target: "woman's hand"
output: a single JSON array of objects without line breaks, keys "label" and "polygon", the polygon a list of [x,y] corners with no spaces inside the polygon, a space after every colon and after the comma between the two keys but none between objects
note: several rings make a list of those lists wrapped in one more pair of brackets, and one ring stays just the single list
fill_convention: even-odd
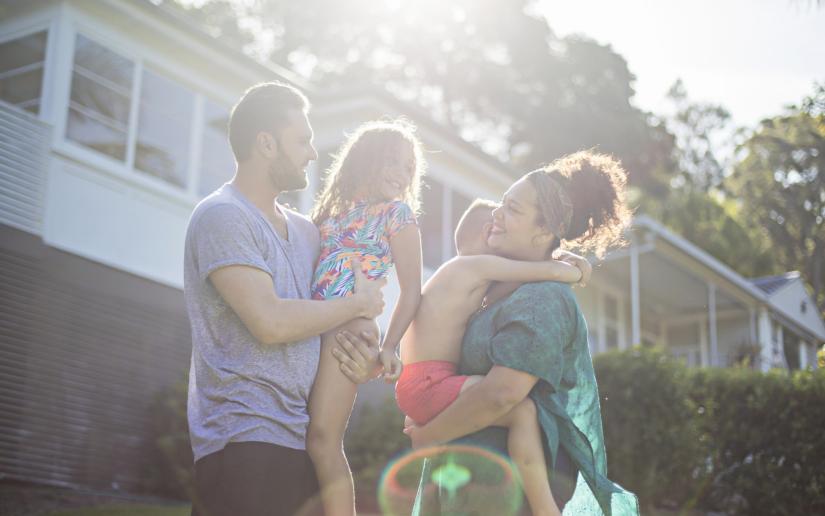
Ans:
[{"label": "woman's hand", "polygon": [[404,422],[404,428],[403,432],[411,439],[411,448],[416,449],[430,445],[431,443],[425,441],[423,437],[422,428],[415,424],[415,422],[407,415]]},{"label": "woman's hand", "polygon": [[402,369],[402,362],[396,353],[396,349],[393,347],[385,346],[381,351],[379,356],[380,362],[383,367],[383,379],[388,383],[393,383],[399,379]]}]

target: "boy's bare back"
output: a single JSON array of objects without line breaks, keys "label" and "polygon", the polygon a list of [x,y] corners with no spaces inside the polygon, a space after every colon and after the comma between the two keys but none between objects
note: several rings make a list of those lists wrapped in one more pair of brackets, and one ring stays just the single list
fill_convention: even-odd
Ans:
[{"label": "boy's bare back", "polygon": [[456,257],[441,266],[425,284],[422,290],[422,296],[416,315],[401,342],[401,360],[405,364],[428,360],[443,360],[457,363],[460,358],[461,344],[467,323],[472,315],[479,309],[488,287],[491,282],[474,276],[462,264],[468,258]]}]

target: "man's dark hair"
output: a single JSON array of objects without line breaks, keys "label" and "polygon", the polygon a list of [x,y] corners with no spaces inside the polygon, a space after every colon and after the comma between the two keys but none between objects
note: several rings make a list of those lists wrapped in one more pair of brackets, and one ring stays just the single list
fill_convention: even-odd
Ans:
[{"label": "man's dark hair", "polygon": [[236,159],[240,162],[249,158],[257,135],[263,131],[277,131],[287,124],[288,111],[297,109],[306,112],[309,108],[309,101],[297,88],[278,81],[258,84],[248,89],[233,108],[230,115],[228,131],[230,144]]}]

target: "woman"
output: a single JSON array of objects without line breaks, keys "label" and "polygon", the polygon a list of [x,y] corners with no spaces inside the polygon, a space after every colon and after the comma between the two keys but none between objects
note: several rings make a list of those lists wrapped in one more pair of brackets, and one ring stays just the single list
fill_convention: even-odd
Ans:
[{"label": "woman", "polygon": [[[415,448],[451,441],[484,429],[528,396],[535,402],[547,446],[548,464],[554,465],[551,483],[557,503],[561,506],[570,498],[578,471],[594,496],[575,496],[583,513],[616,514],[639,514],[635,496],[606,479],[606,460],[597,387],[588,345],[586,324],[570,287],[562,283],[544,282],[522,284],[496,284],[490,291],[479,313],[469,324],[464,337],[460,367],[461,374],[486,374],[483,380],[471,388],[425,426],[405,428]],[[582,151],[563,158],[516,181],[504,195],[502,205],[494,211],[488,244],[497,254],[516,260],[546,260],[563,241],[601,256],[608,246],[618,243],[631,215],[624,203],[625,171],[610,157]],[[489,431],[470,436],[474,444],[494,444]],[[556,483],[566,472],[569,479],[564,487]]]}]

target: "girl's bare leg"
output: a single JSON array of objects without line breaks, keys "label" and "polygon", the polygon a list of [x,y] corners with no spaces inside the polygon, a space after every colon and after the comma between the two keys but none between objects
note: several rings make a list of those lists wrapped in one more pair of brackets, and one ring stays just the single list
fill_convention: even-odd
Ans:
[{"label": "girl's bare leg", "polygon": [[[492,423],[496,426],[508,427],[508,451],[522,478],[524,491],[533,515],[538,516],[560,516],[561,512],[554,499],[550,487],[542,442],[543,436],[538,420],[536,406],[530,398],[526,398],[508,413]],[[461,389],[461,393],[481,381],[484,376],[470,376],[465,382]]]},{"label": "girl's bare leg", "polygon": [[356,335],[363,331],[372,332],[377,336],[379,331],[376,321],[365,319],[356,319],[322,336],[320,363],[309,401],[309,410],[310,422],[307,437],[307,450],[315,467],[321,491],[321,497],[325,516],[355,516],[355,501],[353,479],[343,448],[343,438],[356,396],[357,388],[340,370],[338,361],[331,352],[336,343],[335,336],[339,331],[345,329]]}]

